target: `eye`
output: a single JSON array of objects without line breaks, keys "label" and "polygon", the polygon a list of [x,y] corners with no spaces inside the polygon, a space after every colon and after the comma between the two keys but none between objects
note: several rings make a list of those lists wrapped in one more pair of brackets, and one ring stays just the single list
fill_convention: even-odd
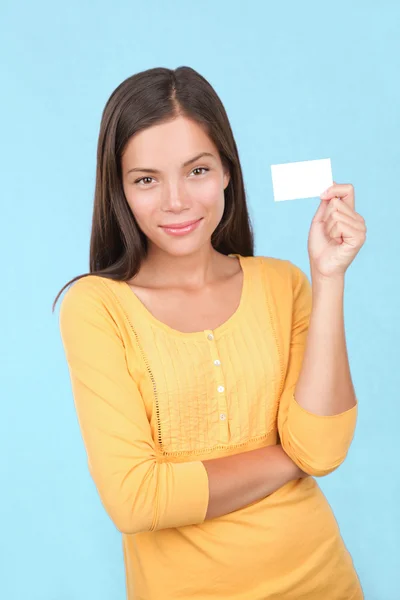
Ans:
[{"label": "eye", "polygon": [[[146,177],[143,177],[139,179],[134,182],[135,184],[139,184],[141,182],[145,180],[150,180],[148,179],[152,180],[153,178],[148,176],[144,176]],[[144,184],[145,187],[148,184]]]},{"label": "eye", "polygon": [[[138,184],[142,183],[142,186],[146,187],[147,186],[152,182],[150,181],[154,179],[150,176],[146,176],[135,180],[134,184]],[[196,167],[196,168],[192,170],[192,173],[200,171],[208,172],[210,170],[209,168],[201,167]],[[199,173],[200,175],[204,173]]]},{"label": "eye", "polygon": [[[203,171],[207,172],[210,170],[207,168],[202,167],[198,167],[194,169],[193,169],[192,173],[196,171]],[[201,172],[200,174],[202,174]]]}]

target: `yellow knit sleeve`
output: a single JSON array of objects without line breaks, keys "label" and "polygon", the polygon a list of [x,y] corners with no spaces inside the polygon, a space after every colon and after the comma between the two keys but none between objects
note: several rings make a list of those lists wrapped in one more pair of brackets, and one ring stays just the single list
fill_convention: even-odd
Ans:
[{"label": "yellow knit sleeve", "polygon": [[100,282],[93,282],[93,276],[76,281],[66,293],[61,304],[59,317],[60,331],[69,370],[75,406],[88,460],[89,471],[98,491],[102,504],[118,529],[122,532],[131,534],[200,523],[204,521],[208,505],[209,494],[207,473],[202,462],[196,461],[176,464],[157,461],[156,449],[142,398],[135,382],[128,371],[124,346],[118,327],[99,291]]},{"label": "yellow knit sleeve", "polygon": [[312,306],[312,292],[311,285],[305,273],[294,264],[290,263],[293,281],[293,305],[290,350],[288,367],[283,392],[281,396],[278,414],[278,429],[282,447],[297,465],[304,471],[313,476],[323,476],[335,470],[345,459],[354,435],[357,416],[357,405],[347,411],[331,416],[320,416],[306,410],[297,403],[295,396],[295,387],[301,370]]}]

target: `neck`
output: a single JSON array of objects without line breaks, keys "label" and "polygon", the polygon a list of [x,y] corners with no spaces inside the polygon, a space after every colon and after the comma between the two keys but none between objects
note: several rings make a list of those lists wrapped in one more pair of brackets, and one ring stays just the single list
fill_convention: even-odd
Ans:
[{"label": "neck", "polygon": [[158,248],[150,247],[148,254],[142,265],[141,272],[143,278],[157,284],[157,286],[164,287],[182,287],[199,288],[211,282],[216,278],[221,256],[211,245],[207,245],[190,254],[178,255],[170,254]]}]

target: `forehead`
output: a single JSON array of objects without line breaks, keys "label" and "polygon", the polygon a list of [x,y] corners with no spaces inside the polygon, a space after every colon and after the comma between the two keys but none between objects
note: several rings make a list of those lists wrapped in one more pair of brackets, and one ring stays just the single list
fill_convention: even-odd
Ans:
[{"label": "forehead", "polygon": [[140,162],[140,166],[156,166],[161,167],[170,163],[178,161],[182,163],[189,158],[201,152],[211,152],[217,156],[218,150],[203,128],[193,120],[180,116],[172,121],[152,126],[132,136],[125,149],[122,161],[128,163]]}]

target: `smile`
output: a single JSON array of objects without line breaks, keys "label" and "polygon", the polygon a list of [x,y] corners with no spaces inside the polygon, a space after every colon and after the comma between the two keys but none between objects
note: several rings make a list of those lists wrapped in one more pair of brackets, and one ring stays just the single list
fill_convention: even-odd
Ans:
[{"label": "smile", "polygon": [[177,235],[175,236],[183,235],[187,234],[195,230],[199,225],[203,218],[183,223],[177,223],[169,225],[160,226],[162,230],[171,235]]}]

